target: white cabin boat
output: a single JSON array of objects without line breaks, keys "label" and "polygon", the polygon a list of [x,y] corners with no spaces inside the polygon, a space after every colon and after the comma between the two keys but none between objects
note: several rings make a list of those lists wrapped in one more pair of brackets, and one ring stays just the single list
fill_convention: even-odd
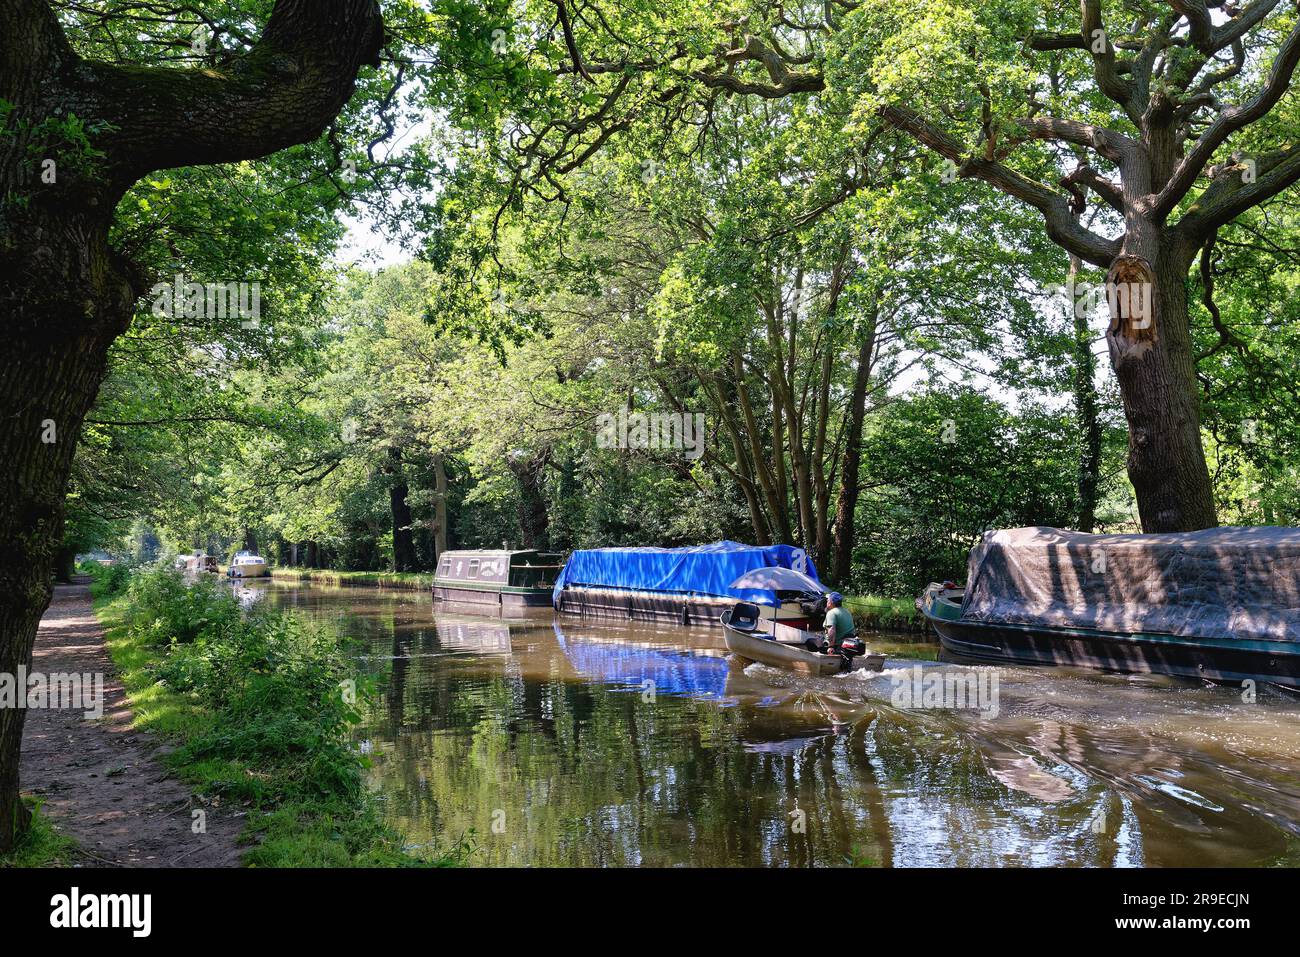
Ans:
[{"label": "white cabin boat", "polygon": [[227,576],[234,578],[249,578],[266,576],[269,572],[269,565],[263,557],[247,551],[241,551],[236,555],[227,569]]}]

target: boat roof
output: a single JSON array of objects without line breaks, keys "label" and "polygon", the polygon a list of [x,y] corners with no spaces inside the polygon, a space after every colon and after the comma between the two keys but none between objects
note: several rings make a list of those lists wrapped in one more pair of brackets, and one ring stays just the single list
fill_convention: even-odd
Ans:
[{"label": "boat roof", "polygon": [[1300,529],[1269,526],[1215,528],[1186,533],[1093,535],[1047,527],[1031,527],[987,532],[970,554],[962,620],[1050,627],[1080,627],[1125,634],[1148,633],[1194,638],[1223,637],[1300,641]]},{"label": "boat roof", "polygon": [[768,589],[732,589],[731,583],[747,572],[766,567],[792,568],[805,574],[815,581],[819,578],[812,561],[802,549],[785,544],[754,546],[726,540],[701,545],[677,548],[635,546],[627,547],[609,547],[574,551],[555,583],[555,600],[566,585],[581,585],[661,592],[710,595],[769,605],[776,604],[775,591]]},{"label": "boat roof", "polygon": [[443,551],[439,557],[439,562],[445,557],[468,557],[483,556],[490,557],[513,556],[529,556],[534,555],[552,557],[559,559],[564,558],[563,553],[546,551],[537,549],[458,549]]}]

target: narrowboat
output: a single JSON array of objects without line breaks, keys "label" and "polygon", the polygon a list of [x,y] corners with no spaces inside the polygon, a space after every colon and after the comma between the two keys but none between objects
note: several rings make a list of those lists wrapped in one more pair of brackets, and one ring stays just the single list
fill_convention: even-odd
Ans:
[{"label": "narrowboat", "polygon": [[533,607],[545,607],[550,604],[554,585],[563,565],[563,555],[535,550],[459,550],[443,552],[433,579],[432,592],[435,600],[465,604],[484,605],[507,611]]},{"label": "narrowboat", "polygon": [[1272,527],[1215,528],[1190,533],[1093,535],[1042,527],[989,531],[970,553],[966,584],[931,583],[916,603],[947,650],[960,658],[993,663],[1072,666],[1123,673],[1151,673],[1234,684],[1249,680],[1300,689],[1300,529]]},{"label": "narrowboat", "polygon": [[[616,547],[574,551],[555,583],[552,603],[558,612],[608,618],[663,621],[677,624],[718,626],[723,613],[739,601],[747,601],[759,606],[761,616],[795,625],[806,624],[824,613],[824,598],[814,565],[803,550],[788,545],[750,546],[726,540],[709,544],[682,548]],[[773,587],[732,587],[740,577],[764,568],[781,568],[799,572],[804,583],[787,589],[779,583],[766,583]]]},{"label": "narrowboat", "polygon": [[179,556],[175,562],[175,569],[190,572],[210,572],[214,573],[219,571],[217,557],[199,551],[193,553]]}]

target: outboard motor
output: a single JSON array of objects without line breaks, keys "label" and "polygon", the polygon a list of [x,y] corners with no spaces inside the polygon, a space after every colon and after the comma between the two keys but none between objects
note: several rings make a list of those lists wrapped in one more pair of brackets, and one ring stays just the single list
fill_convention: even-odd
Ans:
[{"label": "outboard motor", "polygon": [[866,645],[864,641],[855,635],[844,638],[841,643],[839,651],[842,656],[848,659],[865,654],[866,650]]}]

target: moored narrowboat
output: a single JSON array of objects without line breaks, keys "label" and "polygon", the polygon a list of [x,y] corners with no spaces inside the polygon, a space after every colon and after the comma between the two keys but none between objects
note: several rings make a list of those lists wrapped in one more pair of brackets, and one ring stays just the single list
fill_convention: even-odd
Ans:
[{"label": "moored narrowboat", "polygon": [[935,630],[945,650],[965,659],[994,663],[1073,666],[1123,673],[1153,673],[1220,682],[1264,681],[1300,689],[1300,528],[1251,527],[1210,529],[1190,533],[1091,535],[1050,528],[1027,528],[988,532],[971,552],[966,585],[931,583],[916,604]]},{"label": "moored narrowboat", "polygon": [[563,566],[563,555],[535,550],[459,550],[443,552],[433,579],[432,592],[435,600],[468,604],[493,606],[506,611],[532,607],[545,607],[550,604],[554,583]]},{"label": "moored narrowboat", "polygon": [[[554,585],[553,605],[558,612],[619,619],[652,620],[689,625],[719,626],[722,614],[741,600],[757,604],[763,617],[776,619],[798,627],[815,620],[818,625],[825,606],[814,565],[803,550],[787,545],[753,546],[727,541],[683,548],[617,547],[574,551]],[[747,573],[765,568],[792,569],[807,578],[801,587],[737,588],[731,585]]]}]

